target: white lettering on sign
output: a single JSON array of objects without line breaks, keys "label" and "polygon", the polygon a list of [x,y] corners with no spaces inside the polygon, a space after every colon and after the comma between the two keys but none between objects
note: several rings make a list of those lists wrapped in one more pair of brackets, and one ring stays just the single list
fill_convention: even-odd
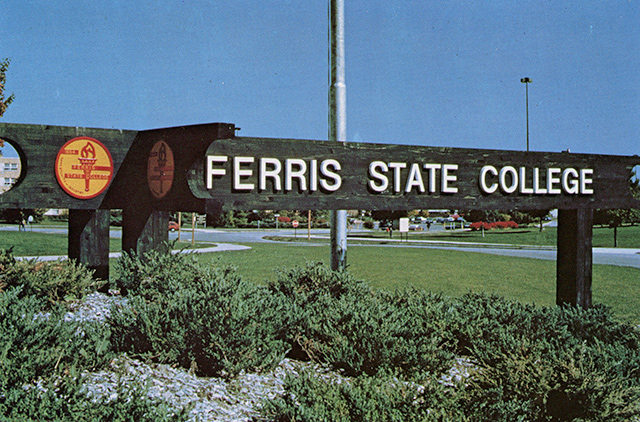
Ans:
[{"label": "white lettering on sign", "polygon": [[[493,194],[499,190],[507,195],[517,192],[524,195],[557,195],[563,193],[573,195],[589,195],[594,193],[592,186],[593,182],[593,169],[581,169],[567,168],[563,170],[559,168],[549,168],[545,169],[521,167],[517,169],[512,166],[504,166],[499,170],[492,166],[488,165],[481,168],[479,178],[479,185],[482,192],[486,194]],[[527,180],[531,180],[531,185],[527,185]]]},{"label": "white lettering on sign", "polygon": [[233,174],[234,178],[233,187],[234,190],[254,190],[254,183],[243,183],[240,178],[248,177],[252,176],[253,172],[251,169],[242,169],[240,165],[246,164],[250,164],[254,162],[254,157],[234,157],[233,164],[234,162],[233,170]]},{"label": "white lettering on sign", "polygon": [[[227,185],[234,191],[246,192],[257,190],[261,192],[315,192],[320,191],[327,193],[338,191],[343,185],[343,179],[340,173],[344,166],[336,159],[316,159],[239,156],[231,157],[220,155],[210,155],[206,157],[205,183],[206,189],[213,190],[216,179],[230,178]],[[526,195],[593,195],[594,170],[590,168],[556,167],[545,168],[507,165],[500,167],[485,165],[479,169],[478,182],[480,192],[487,195],[498,194],[509,195],[513,194]],[[368,164],[366,187],[374,194],[455,194],[459,192],[458,179],[459,164],[383,161],[375,160]]]},{"label": "white lettering on sign", "polygon": [[[320,184],[322,188],[330,192],[337,191],[340,187],[342,183],[342,180],[339,174],[335,172],[342,170],[341,169],[341,165],[337,160],[333,159],[329,159],[323,161],[321,165],[321,173],[324,178],[320,179]],[[332,180],[334,182],[329,184],[328,180]]]},{"label": "white lettering on sign", "polygon": [[282,186],[280,176],[280,174],[282,167],[280,160],[273,158],[260,158],[259,173],[259,190],[263,191],[267,189],[267,179],[271,179],[274,187],[274,191],[282,191]]},{"label": "white lettering on sign", "polygon": [[448,185],[457,181],[457,176],[449,173],[458,169],[458,165],[448,164],[443,164],[442,169],[442,193],[457,193],[459,188]]},{"label": "white lettering on sign", "polygon": [[226,156],[209,155],[206,160],[205,183],[207,190],[214,189],[214,179],[228,175],[224,165],[231,160],[231,188],[235,191],[251,191],[256,189],[256,180],[258,190],[264,191],[270,188],[275,192],[288,191],[294,190],[315,192],[319,189],[329,192],[337,191],[342,186],[342,179],[339,173],[342,167],[338,160],[332,159],[307,161],[303,159],[293,158],[281,160],[277,158],[265,157],[258,159],[256,165],[256,158],[247,156],[237,156],[230,159]]},{"label": "white lettering on sign", "polygon": [[[415,190],[420,193],[436,193],[438,184],[438,177],[440,180],[440,189],[441,193],[457,193],[458,189],[454,184],[457,180],[457,176],[451,173],[458,169],[458,165],[452,164],[441,164],[429,163],[421,165],[418,163],[411,163],[410,167],[407,163],[374,161],[369,164],[369,175],[370,179],[368,185],[371,190],[378,193],[382,193],[388,190],[391,183],[393,193],[410,193]],[[427,178],[428,186],[424,182],[424,176]],[[427,170],[426,174],[423,176],[423,170]],[[409,168],[408,173],[402,170]]]},{"label": "white lettering on sign", "polygon": [[224,156],[213,156],[209,155],[207,158],[206,175],[207,173],[206,181],[206,185],[207,189],[213,189],[213,185],[214,177],[219,176],[224,176],[226,173],[224,169],[214,168],[215,163],[223,163],[228,161],[228,157]]}]

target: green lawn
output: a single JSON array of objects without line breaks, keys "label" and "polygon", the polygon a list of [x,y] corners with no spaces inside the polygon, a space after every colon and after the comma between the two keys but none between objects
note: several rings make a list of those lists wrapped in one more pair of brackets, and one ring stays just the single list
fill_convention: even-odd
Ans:
[{"label": "green lawn", "polygon": [[[499,256],[479,253],[412,248],[391,248],[349,245],[348,254],[349,271],[377,288],[395,288],[411,285],[455,297],[470,291],[495,293],[515,300],[543,305],[555,304],[555,262],[542,260]],[[330,254],[328,245],[318,246],[303,246],[280,243],[255,243],[250,250],[207,254],[202,255],[200,259],[237,266],[242,277],[260,283],[277,278],[276,270],[290,268],[311,261],[328,263]],[[640,269],[601,265],[594,265],[593,284],[593,303],[601,303],[612,307],[620,319],[636,324],[640,324]],[[14,247],[14,255],[64,255],[67,250],[67,236],[33,232],[0,231],[0,248]],[[640,233],[638,226],[619,230],[626,242],[631,243]],[[534,231],[530,233],[518,233],[499,235],[504,237],[515,236],[525,239],[532,239],[538,232]],[[611,229],[594,229],[594,245],[596,237],[610,235]],[[120,251],[120,239],[111,239],[111,251]],[[543,236],[556,233],[554,229],[546,229]],[[177,247],[189,247],[191,243],[180,243]]]},{"label": "green lawn", "polygon": [[[369,246],[350,246],[348,250],[348,270],[357,277],[367,281],[375,288],[396,288],[410,285],[451,296],[458,296],[469,291],[495,293],[518,301],[543,305],[555,304],[556,270],[555,261],[509,257],[478,253],[414,248],[385,248]],[[207,254],[201,258],[235,266],[244,278],[257,282],[277,279],[277,268],[290,268],[296,265],[304,265],[308,261],[329,262],[329,246],[301,247],[285,244],[251,244],[252,250]],[[593,302],[611,306],[621,320],[640,325],[640,269],[602,265],[594,265],[593,284]]]},{"label": "green lawn", "polygon": [[[68,251],[68,238],[66,234],[54,234],[28,231],[24,232],[16,230],[4,230],[0,231],[0,249],[8,249],[12,247],[14,256],[35,256],[58,255],[66,255]],[[110,238],[110,252],[118,252],[122,250],[121,238]],[[174,248],[179,249],[183,248],[187,249],[191,249],[191,240],[175,243]],[[213,246],[210,244],[196,243],[195,247],[208,247]]]}]

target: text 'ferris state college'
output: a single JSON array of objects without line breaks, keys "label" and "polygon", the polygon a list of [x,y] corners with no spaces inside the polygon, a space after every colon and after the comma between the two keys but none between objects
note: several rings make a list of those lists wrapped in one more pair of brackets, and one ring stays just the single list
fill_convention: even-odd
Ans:
[{"label": "text 'ferris state college'", "polygon": [[[345,169],[344,164],[333,158],[320,160],[316,159],[260,157],[246,156],[206,155],[205,184],[207,190],[224,187],[234,192],[314,192],[318,191],[328,193],[339,191],[343,184],[341,172]],[[540,195],[593,195],[594,170],[590,168],[506,166],[485,165],[477,169],[477,186],[483,195],[503,194]],[[451,163],[419,163],[373,160],[362,171],[367,190],[373,194],[447,194],[454,195],[459,192],[459,165]]]}]

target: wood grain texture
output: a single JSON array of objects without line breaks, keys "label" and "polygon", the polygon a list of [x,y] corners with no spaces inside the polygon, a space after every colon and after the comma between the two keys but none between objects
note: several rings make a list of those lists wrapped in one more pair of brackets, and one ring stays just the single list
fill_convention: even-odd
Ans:
[{"label": "wood grain texture", "polygon": [[92,199],[77,199],[66,193],[58,183],[55,173],[55,161],[60,148],[68,141],[79,136],[86,136],[96,139],[106,146],[112,156],[114,168],[114,179],[126,154],[135,139],[137,132],[123,130],[20,124],[0,123],[0,139],[8,141],[18,149],[22,164],[22,172],[17,184],[10,190],[0,196],[0,208],[49,208],[94,209],[102,208],[102,202],[107,193],[105,192]]},{"label": "wood grain texture", "polygon": [[[212,142],[205,155],[227,156],[229,161],[218,166],[227,173],[222,177],[215,177],[213,189],[206,188],[205,156],[195,162],[189,173],[189,186],[195,197],[208,200],[210,209],[221,208],[225,210],[256,209],[345,209],[391,210],[443,208],[452,209],[542,209],[617,208],[640,207],[640,203],[632,197],[628,184],[629,174],[634,165],[640,164],[640,157],[579,154],[469,149],[319,141],[238,137]],[[311,191],[297,189],[275,191],[272,185],[263,190],[239,191],[233,189],[233,157],[255,157],[256,162],[241,168],[254,171],[252,175],[242,178],[243,183],[258,185],[258,160],[265,157],[276,158],[283,162],[289,158],[303,159],[307,162],[334,159],[341,163],[340,176],[342,180],[341,188],[334,192]],[[526,184],[530,188],[532,168],[538,168],[542,172],[549,168],[593,169],[592,195],[559,194],[551,195],[539,195],[515,193],[505,194],[499,190],[493,194],[484,194],[479,185],[480,168],[488,164],[499,169],[505,166],[524,167],[528,170]],[[374,193],[367,185],[371,178],[368,174],[369,164],[374,161],[405,163],[409,167],[414,163],[452,164],[459,166],[455,172],[457,193],[430,192],[420,193],[415,189],[408,193],[395,193],[391,188],[382,193]],[[403,170],[403,188],[408,172],[408,168]],[[427,170],[422,174],[427,185]]]}]

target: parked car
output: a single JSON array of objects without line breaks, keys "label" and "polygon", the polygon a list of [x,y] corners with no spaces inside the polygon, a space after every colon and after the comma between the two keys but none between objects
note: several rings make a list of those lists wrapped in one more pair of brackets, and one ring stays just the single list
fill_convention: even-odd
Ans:
[{"label": "parked car", "polygon": [[179,229],[179,227],[178,223],[174,221],[170,221],[168,225],[168,227],[169,231],[173,232]]}]

